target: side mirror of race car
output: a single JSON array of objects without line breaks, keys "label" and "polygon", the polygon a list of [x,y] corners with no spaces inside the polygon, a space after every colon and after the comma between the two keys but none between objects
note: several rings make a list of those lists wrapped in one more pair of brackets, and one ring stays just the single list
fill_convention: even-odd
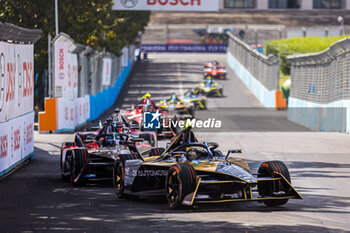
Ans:
[{"label": "side mirror of race car", "polygon": [[240,149],[232,149],[228,151],[226,156],[225,159],[227,160],[228,159],[230,154],[233,153],[242,153],[242,150]]}]

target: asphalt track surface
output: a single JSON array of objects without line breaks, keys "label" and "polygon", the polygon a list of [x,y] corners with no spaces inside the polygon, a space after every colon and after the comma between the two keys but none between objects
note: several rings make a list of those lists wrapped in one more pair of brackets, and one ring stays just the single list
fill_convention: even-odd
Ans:
[{"label": "asphalt track surface", "polygon": [[[164,199],[133,198],[125,200],[118,199],[114,193],[110,180],[92,181],[85,187],[78,188],[62,181],[59,172],[59,149],[62,142],[72,140],[72,134],[51,135],[35,133],[35,157],[28,163],[9,176],[0,181],[0,232],[178,232],[350,232],[350,164],[349,160],[350,150],[348,146],[350,135],[337,133],[325,133],[309,132],[303,128],[287,121],[285,112],[263,109],[257,101],[231,72],[229,81],[222,81],[225,86],[225,99],[210,99],[209,108],[226,108],[239,109],[230,116],[228,111],[226,118],[232,121],[228,126],[230,130],[215,133],[200,132],[196,135],[202,140],[218,141],[224,153],[231,148],[241,148],[243,152],[240,157],[247,159],[253,172],[262,160],[284,160],[290,169],[293,184],[305,199],[291,200],[285,205],[274,209],[255,202],[196,206],[190,209],[171,210]],[[173,54],[151,55],[147,62],[140,64],[130,78],[124,91],[116,104],[125,107],[136,102],[145,91],[151,92],[153,97],[159,100],[174,92],[180,93],[197,83],[200,78],[199,72],[204,62],[213,58],[212,54],[193,55]],[[224,63],[225,56],[214,55]],[[208,112],[200,112],[202,118]]]}]

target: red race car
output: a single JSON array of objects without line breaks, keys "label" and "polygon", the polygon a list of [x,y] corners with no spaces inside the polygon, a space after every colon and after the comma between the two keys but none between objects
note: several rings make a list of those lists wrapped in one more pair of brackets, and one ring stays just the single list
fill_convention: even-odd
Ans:
[{"label": "red race car", "polygon": [[[171,124],[172,120],[176,119],[176,116],[174,116],[168,112],[160,109],[151,99],[151,95],[147,93],[142,99],[139,104],[128,109],[122,112],[121,113],[126,120],[132,125],[137,125],[141,131],[155,131],[157,136],[157,137],[161,137],[170,138],[176,135],[177,131]],[[159,112],[161,115],[161,125],[160,129],[152,130],[144,128],[144,112]]]},{"label": "red race car", "polygon": [[208,62],[204,67],[204,79],[208,76],[210,75],[213,79],[226,79],[226,70],[224,65],[220,64],[215,60],[211,62]]}]

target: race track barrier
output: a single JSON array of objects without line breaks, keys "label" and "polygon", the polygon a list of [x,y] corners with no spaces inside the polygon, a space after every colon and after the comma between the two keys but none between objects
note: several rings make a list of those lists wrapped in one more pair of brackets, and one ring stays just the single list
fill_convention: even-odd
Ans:
[{"label": "race track barrier", "polygon": [[229,32],[229,46],[227,50],[227,58],[228,64],[238,77],[255,96],[264,107],[281,109],[286,108],[286,100],[284,100],[281,91],[278,90],[279,74],[279,61],[274,55],[266,56],[260,53],[244,42]]},{"label": "race track barrier", "polygon": [[291,63],[291,85],[290,96],[288,102],[288,119],[299,124],[316,131],[337,132],[345,132],[350,133],[350,74],[349,70],[350,64],[350,38],[345,38],[335,43],[325,50],[319,53],[313,54],[294,55],[288,57]]},{"label": "race track barrier", "polygon": [[51,132],[58,133],[66,131],[74,131],[79,126],[89,121],[95,120],[106,110],[114,104],[131,70],[132,63],[129,59],[129,65],[124,68],[116,80],[114,86],[103,90],[95,95],[88,95],[84,97],[80,97],[73,101],[70,101],[63,98],[45,98],[45,111],[39,113],[39,132]]},{"label": "race track barrier", "polygon": [[60,33],[52,42],[53,60],[52,64],[54,77],[52,82],[53,97],[45,99],[45,111],[39,113],[39,132],[52,132],[57,133],[65,131],[73,131],[78,127],[89,121],[95,120],[106,110],[114,104],[121,90],[134,62],[134,56],[135,46],[126,47],[121,50],[122,54],[119,58],[112,54],[104,52],[98,52],[89,47],[85,47],[74,42],[74,40],[64,33]]},{"label": "race track barrier", "polygon": [[33,156],[34,148],[34,113],[33,109],[34,101],[34,44],[41,36],[42,30],[31,30],[22,28],[9,24],[0,22],[0,177],[9,172],[21,164],[29,158]]}]

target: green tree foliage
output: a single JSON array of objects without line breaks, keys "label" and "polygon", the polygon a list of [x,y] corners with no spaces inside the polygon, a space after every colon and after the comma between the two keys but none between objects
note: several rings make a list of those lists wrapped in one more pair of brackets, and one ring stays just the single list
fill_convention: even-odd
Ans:
[{"label": "green tree foliage", "polygon": [[[122,47],[131,45],[135,40],[139,32],[143,32],[149,20],[150,12],[125,12],[112,10],[113,0],[59,0],[59,30],[71,36],[76,42],[84,45],[88,45],[97,50],[101,50],[105,47],[107,52],[110,52],[120,56]],[[39,79],[47,68],[48,51],[47,40],[49,32],[54,38],[55,34],[55,9],[54,0],[0,0],[0,21],[14,24],[15,25],[27,28],[43,30],[42,38],[35,44],[35,72],[39,73]]]},{"label": "green tree foliage", "polygon": [[320,52],[328,48],[332,44],[339,40],[349,36],[331,36],[329,37],[300,37],[280,40],[276,40],[265,43],[265,54],[272,54],[280,58],[280,70],[286,75],[290,75],[290,63],[287,59],[287,56],[296,54],[315,53]]}]

